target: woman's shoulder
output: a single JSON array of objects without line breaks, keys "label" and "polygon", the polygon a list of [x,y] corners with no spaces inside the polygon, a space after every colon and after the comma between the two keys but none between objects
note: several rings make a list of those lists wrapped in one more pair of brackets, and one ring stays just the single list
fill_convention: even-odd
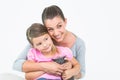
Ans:
[{"label": "woman's shoulder", "polygon": [[84,40],[76,35],[77,34],[71,33],[76,37],[75,44],[84,43]]},{"label": "woman's shoulder", "polygon": [[84,40],[82,38],[78,37],[76,37],[76,43],[84,43]]},{"label": "woman's shoulder", "polygon": [[77,49],[77,50],[81,47],[85,47],[85,43],[83,39],[75,35],[76,37],[76,39],[72,47],[71,46],[72,51],[73,49]]}]

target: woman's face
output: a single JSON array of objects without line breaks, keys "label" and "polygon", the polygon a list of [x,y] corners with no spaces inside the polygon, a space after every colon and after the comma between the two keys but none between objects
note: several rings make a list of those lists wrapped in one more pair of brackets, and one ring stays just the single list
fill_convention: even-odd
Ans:
[{"label": "woman's face", "polygon": [[45,21],[45,25],[48,31],[50,36],[57,42],[59,42],[63,41],[66,33],[66,28],[65,30],[66,25],[66,21],[67,22],[65,18],[65,22],[61,17],[57,16],[52,19],[46,19]]}]

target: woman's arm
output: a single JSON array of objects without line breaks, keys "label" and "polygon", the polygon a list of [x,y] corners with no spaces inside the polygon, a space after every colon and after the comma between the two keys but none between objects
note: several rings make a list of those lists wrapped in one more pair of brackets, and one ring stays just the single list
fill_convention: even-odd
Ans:
[{"label": "woman's arm", "polygon": [[[68,69],[64,71],[63,76],[62,74],[63,79],[67,79],[71,78],[71,77],[79,74],[80,72],[80,65],[77,60],[73,57],[71,61],[70,59],[70,61],[73,66],[73,68],[72,69]],[[65,65],[64,66],[65,68]],[[80,79],[80,76],[79,77]]]},{"label": "woman's arm", "polygon": [[33,80],[40,76],[44,74],[46,72],[41,71],[37,71],[35,72],[31,72],[25,73],[25,76],[26,80]]},{"label": "woman's arm", "polygon": [[[35,72],[32,71],[30,72],[30,71],[26,71],[25,75],[26,74],[26,78],[27,80],[32,80],[36,78],[39,76],[43,75],[44,73],[54,74],[54,75],[61,75],[61,73],[63,73],[63,70],[60,69],[63,68],[62,66],[54,62],[40,62],[40,63],[35,63],[34,61],[31,61],[31,60],[27,61],[25,64],[22,65],[26,68],[28,67],[29,69],[33,67],[34,68],[35,66],[39,66],[38,68],[40,68],[41,70],[37,71],[36,69],[34,69]],[[31,66],[30,68],[29,66]],[[27,69],[24,69],[27,70]],[[38,65],[38,64],[40,64]],[[48,70],[50,70],[48,71]],[[28,65],[29,64],[29,65]],[[25,66],[26,66],[26,67]],[[60,67],[59,67],[60,66]],[[33,69],[32,69],[33,70]],[[56,71],[57,70],[57,71]],[[45,72],[44,72],[45,71]]]},{"label": "woman's arm", "polygon": [[21,52],[20,54],[13,64],[13,69],[18,71],[25,72],[29,72],[42,71],[53,74],[61,74],[63,71],[63,67],[62,67],[58,64],[54,62],[42,62],[38,63],[29,61],[27,59],[27,54],[30,48],[31,48],[30,45],[27,45],[23,51],[22,50],[22,54]]},{"label": "woman's arm", "polygon": [[25,47],[25,48],[20,54],[14,62],[13,65],[13,69],[19,71],[23,72],[21,71],[23,70],[22,67],[24,62],[26,62],[27,58],[27,54],[30,48],[31,48],[29,44]]},{"label": "woman's arm", "polygon": [[76,57],[75,57],[79,63],[81,67],[80,73],[78,75],[82,76],[80,77],[83,78],[84,77],[86,69],[85,71],[85,53],[86,49],[84,41],[82,39],[78,38],[77,40],[76,47]]},{"label": "woman's arm", "polygon": [[47,73],[59,75],[63,72],[64,68],[59,64],[58,64],[55,62],[39,62],[39,63],[31,61],[25,61],[23,65],[23,72],[32,72],[39,71],[43,71]]}]

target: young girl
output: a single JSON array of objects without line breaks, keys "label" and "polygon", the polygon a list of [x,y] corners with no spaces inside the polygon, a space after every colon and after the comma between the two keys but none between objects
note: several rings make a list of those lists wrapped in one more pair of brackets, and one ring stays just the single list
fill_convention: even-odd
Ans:
[{"label": "young girl", "polygon": [[[59,64],[60,62],[61,64],[65,61],[63,60],[62,61],[59,59],[63,59],[65,57],[66,58],[71,62],[72,66],[75,66],[72,68],[75,68],[79,71],[75,74],[78,74],[80,70],[80,66],[77,60],[73,57],[72,52],[69,48],[65,47],[56,46],[54,45],[52,40],[48,33],[47,29],[41,24],[37,23],[32,24],[29,28],[28,28],[26,33],[28,41],[29,41],[32,47],[32,49],[31,47],[28,53],[27,58],[29,61],[38,62],[38,63],[41,62],[52,62],[57,60]],[[64,71],[62,74],[56,75],[50,74],[43,71],[41,71],[42,75],[39,76],[34,79],[35,80],[56,80],[69,79],[74,75],[71,75],[65,72],[70,69],[66,69],[66,67],[61,65],[63,67]],[[33,74],[34,76],[34,73]],[[31,75],[32,77],[32,74]]]}]

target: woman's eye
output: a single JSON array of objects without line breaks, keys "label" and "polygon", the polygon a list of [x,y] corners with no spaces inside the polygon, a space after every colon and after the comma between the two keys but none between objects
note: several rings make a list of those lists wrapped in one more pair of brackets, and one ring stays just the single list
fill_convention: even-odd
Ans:
[{"label": "woman's eye", "polygon": [[53,29],[46,29],[49,31],[53,31]]},{"label": "woman's eye", "polygon": [[58,28],[61,28],[62,26],[63,25],[58,25]]}]

